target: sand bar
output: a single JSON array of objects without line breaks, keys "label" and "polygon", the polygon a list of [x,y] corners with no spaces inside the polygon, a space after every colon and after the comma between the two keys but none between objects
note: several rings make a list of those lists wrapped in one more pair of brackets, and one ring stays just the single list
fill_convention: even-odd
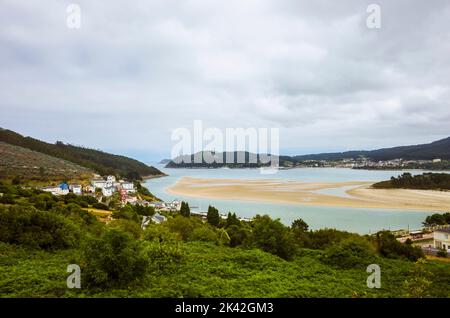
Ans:
[{"label": "sand bar", "polygon": [[[251,201],[257,202],[278,203],[311,206],[326,206],[368,208],[379,208],[443,212],[450,211],[450,192],[423,190],[391,189],[371,189],[372,182],[353,181],[349,182],[315,182],[311,183],[295,181],[289,181],[278,179],[219,179],[184,177],[166,190],[171,194],[202,198]],[[319,190],[343,188],[347,189],[345,196],[330,194],[318,193]]]}]

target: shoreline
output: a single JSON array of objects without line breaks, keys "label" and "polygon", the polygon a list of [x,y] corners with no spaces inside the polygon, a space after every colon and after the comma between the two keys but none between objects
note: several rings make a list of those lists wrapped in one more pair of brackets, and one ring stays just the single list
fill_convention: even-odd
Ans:
[{"label": "shoreline", "polygon": [[[358,208],[391,209],[400,209],[411,211],[450,212],[450,192],[444,192],[429,190],[385,189],[373,189],[369,187],[375,182],[354,181],[346,182],[319,182],[309,183],[269,179],[208,179],[188,177],[182,177],[173,185],[165,189],[170,194],[206,199],[237,200],[278,204],[286,204],[306,206],[324,206]],[[353,187],[344,191],[345,195],[326,194],[316,192],[322,190],[338,190],[344,187]]]}]

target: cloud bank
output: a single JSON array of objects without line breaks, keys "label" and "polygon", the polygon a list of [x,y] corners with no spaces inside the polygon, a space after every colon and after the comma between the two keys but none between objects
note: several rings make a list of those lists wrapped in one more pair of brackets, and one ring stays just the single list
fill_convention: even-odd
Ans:
[{"label": "cloud bank", "polygon": [[280,129],[280,152],[288,154],[381,147],[426,142],[450,136],[450,2],[445,0],[432,2],[399,0],[379,1],[382,22],[380,30],[366,28],[367,7],[372,1],[332,1],[264,0],[200,1],[150,0],[93,2],[77,1],[81,8],[81,29],[69,29],[66,25],[68,1],[45,0],[41,1],[2,0],[0,7],[0,126],[52,142],[59,140],[136,156],[143,160],[169,156],[172,145],[171,130],[180,127],[191,128],[194,120],[201,119],[206,127],[276,127]]}]

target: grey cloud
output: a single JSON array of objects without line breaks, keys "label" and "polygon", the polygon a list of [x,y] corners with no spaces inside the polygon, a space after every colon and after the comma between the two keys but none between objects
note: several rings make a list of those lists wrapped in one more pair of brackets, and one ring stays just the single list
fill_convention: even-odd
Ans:
[{"label": "grey cloud", "polygon": [[298,153],[355,148],[366,148],[427,141],[450,135],[450,59],[450,2],[438,0],[428,3],[422,1],[390,0],[377,1],[382,11],[382,29],[370,30],[365,27],[367,5],[374,1],[299,1],[295,0],[231,1],[155,1],[109,2],[78,1],[82,10],[82,29],[68,30],[65,24],[67,1],[46,0],[37,2],[4,0],[0,5],[0,125],[51,141],[58,139],[94,147],[130,153],[171,153],[170,131],[178,127],[191,127],[194,119],[202,119],[208,127],[281,127],[281,148]]}]

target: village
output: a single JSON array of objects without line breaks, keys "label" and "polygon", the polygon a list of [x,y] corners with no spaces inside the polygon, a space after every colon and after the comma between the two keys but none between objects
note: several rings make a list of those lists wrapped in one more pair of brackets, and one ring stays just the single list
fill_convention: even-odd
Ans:
[{"label": "village", "polygon": [[[93,196],[106,203],[111,201],[114,195],[120,199],[120,205],[124,206],[128,204],[134,205],[138,205],[146,207],[152,207],[156,213],[152,216],[144,216],[141,227],[145,228],[151,221],[158,224],[167,220],[167,218],[161,212],[179,212],[181,208],[181,200],[173,200],[170,202],[158,201],[154,200],[150,201],[143,198],[138,192],[135,186],[135,183],[119,179],[112,175],[105,176],[95,175],[88,185],[74,184],[63,182],[56,186],[47,186],[40,189],[44,191],[48,192],[56,196],[61,196],[69,194]],[[206,221],[207,217],[207,212],[203,212],[199,211],[199,207],[191,206],[191,215]],[[242,217],[237,218],[241,221],[248,222],[252,219]],[[228,214],[220,213],[220,219],[226,219]],[[111,216],[109,213],[104,220],[108,222],[112,220]]]}]

